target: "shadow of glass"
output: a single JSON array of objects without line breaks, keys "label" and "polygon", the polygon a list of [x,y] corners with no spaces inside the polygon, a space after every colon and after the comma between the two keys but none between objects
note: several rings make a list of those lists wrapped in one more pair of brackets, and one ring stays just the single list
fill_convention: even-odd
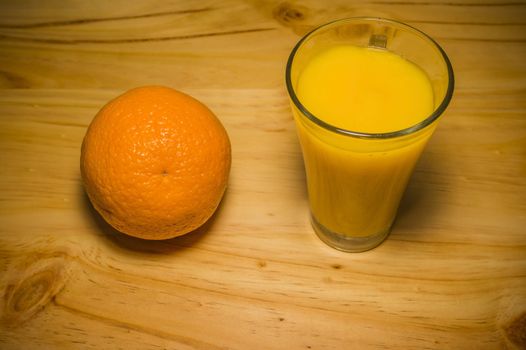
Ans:
[{"label": "shadow of glass", "polygon": [[404,194],[401,200],[393,228],[393,232],[398,231],[406,231],[416,232],[426,227],[433,216],[437,215],[440,210],[440,202],[434,198],[437,194],[437,183],[431,178],[435,175],[444,172],[445,166],[443,157],[438,157],[432,152],[428,152],[424,151],[414,170]]}]

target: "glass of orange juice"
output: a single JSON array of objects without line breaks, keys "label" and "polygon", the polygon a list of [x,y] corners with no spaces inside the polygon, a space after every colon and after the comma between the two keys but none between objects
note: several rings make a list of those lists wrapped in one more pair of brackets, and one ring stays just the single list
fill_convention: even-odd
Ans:
[{"label": "glass of orange juice", "polygon": [[447,55],[435,41],[421,31],[400,22],[377,18],[348,18],[322,25],[302,38],[294,48],[288,60],[286,71],[286,85],[289,94],[305,166],[312,224],[315,232],[328,245],[344,251],[357,252],[372,249],[381,243],[388,235],[396,215],[399,203],[418,159],[452,97],[454,86],[453,70]]}]

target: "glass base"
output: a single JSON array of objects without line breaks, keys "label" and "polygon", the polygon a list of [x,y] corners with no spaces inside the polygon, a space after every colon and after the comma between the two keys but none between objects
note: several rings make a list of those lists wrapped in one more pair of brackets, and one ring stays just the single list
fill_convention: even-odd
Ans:
[{"label": "glass base", "polygon": [[331,231],[322,225],[311,214],[311,223],[317,235],[323,242],[332,247],[345,252],[363,252],[374,248],[381,244],[386,239],[390,232],[390,228],[376,235],[364,237],[351,237],[338,234]]}]

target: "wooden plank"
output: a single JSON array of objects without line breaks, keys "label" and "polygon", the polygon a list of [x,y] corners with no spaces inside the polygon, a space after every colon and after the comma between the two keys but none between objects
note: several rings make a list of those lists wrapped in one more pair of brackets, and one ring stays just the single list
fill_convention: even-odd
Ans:
[{"label": "wooden plank", "polygon": [[30,3],[25,5],[3,2],[0,20],[0,87],[77,88],[125,88],[147,84],[163,84],[181,88],[275,88],[283,85],[285,63],[290,50],[303,34],[321,23],[346,16],[382,16],[405,21],[423,30],[439,41],[448,51],[459,75],[459,88],[467,83],[487,89],[491,81],[507,80],[495,87],[502,88],[511,80],[518,82],[526,76],[524,63],[526,34],[526,5],[520,2],[479,4],[458,2],[380,2],[350,3],[346,1],[333,2],[329,8],[322,2],[312,1],[296,4],[284,2],[247,2],[229,1],[219,4],[215,2],[179,2],[161,5],[154,1],[123,5],[120,1],[102,4],[72,2],[68,4],[51,3],[44,7]]},{"label": "wooden plank", "polygon": [[[188,91],[209,105],[224,122],[233,144],[233,167],[228,192],[214,220],[197,233],[164,242],[146,242],[116,233],[94,213],[81,189],[78,166],[79,146],[89,121],[103,103],[119,92],[98,90],[4,91],[0,97],[0,153],[1,157],[0,208],[3,321],[2,341],[8,349],[31,344],[50,348],[58,344],[77,344],[85,347],[176,348],[341,348],[342,344],[412,348],[466,347],[491,348],[512,344],[508,331],[515,320],[526,312],[526,241],[522,230],[526,226],[524,135],[525,120],[515,110],[500,112],[499,126],[495,127],[495,115],[487,109],[497,102],[460,94],[441,125],[418,166],[403,203],[400,215],[390,238],[374,251],[358,254],[345,254],[327,247],[316,238],[309,226],[301,158],[286,97],[282,90],[205,90]],[[525,107],[517,100],[515,108]]]}]

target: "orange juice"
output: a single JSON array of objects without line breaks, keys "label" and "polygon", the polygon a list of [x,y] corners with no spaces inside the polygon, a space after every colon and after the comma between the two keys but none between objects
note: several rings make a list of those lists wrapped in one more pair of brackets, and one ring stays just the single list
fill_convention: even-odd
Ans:
[{"label": "orange juice", "polygon": [[[399,202],[415,164],[435,126],[429,126],[407,136],[391,138],[366,138],[354,137],[331,131],[304,117],[297,108],[293,108],[305,163],[310,204],[314,226],[320,236],[331,234],[347,239],[375,236],[386,236],[395,217]],[[342,44],[322,49],[312,57],[299,73],[295,88],[298,99],[306,110],[317,118],[335,128],[370,134],[395,132],[413,126],[430,116],[435,107],[433,89],[429,78],[418,66],[387,50],[360,47]]]}]

